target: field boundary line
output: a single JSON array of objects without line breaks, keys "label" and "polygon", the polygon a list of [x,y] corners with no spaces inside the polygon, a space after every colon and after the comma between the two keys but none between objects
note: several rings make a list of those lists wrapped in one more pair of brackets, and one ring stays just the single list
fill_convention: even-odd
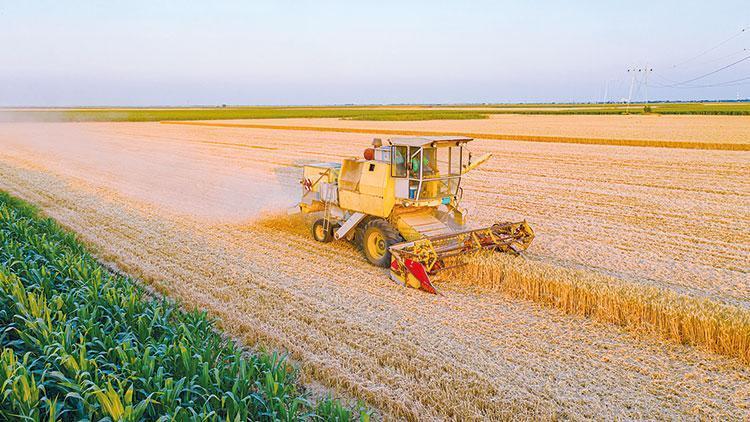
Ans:
[{"label": "field boundary line", "polygon": [[477,139],[483,139],[556,143],[646,147],[673,148],[709,150],[750,151],[750,143],[746,144],[699,142],[691,141],[670,141],[596,138],[562,137],[534,135],[519,135],[488,133],[481,133],[446,131],[433,131],[382,129],[305,126],[290,125],[292,126],[242,123],[216,123],[200,121],[160,121],[161,124],[188,125],[214,127],[284,130],[349,133],[357,133],[395,135],[424,136],[465,136]]}]

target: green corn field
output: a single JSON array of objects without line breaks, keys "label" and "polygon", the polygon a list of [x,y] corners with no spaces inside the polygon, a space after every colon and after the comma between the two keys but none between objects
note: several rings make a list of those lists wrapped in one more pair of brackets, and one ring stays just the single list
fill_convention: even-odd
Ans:
[{"label": "green corn field", "polygon": [[369,420],[369,414],[362,408],[353,410],[332,399],[325,399],[313,404],[296,382],[295,370],[280,354],[250,353],[222,337],[204,312],[184,312],[173,302],[148,296],[141,287],[128,278],[112,274],[99,264],[73,236],[59,228],[52,220],[39,217],[34,209],[0,191],[0,389],[0,420],[282,420]]}]

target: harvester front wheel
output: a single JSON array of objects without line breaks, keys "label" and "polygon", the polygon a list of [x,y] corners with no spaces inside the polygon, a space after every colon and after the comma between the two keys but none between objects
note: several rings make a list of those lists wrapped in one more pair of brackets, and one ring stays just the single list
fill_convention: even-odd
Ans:
[{"label": "harvester front wheel", "polygon": [[391,254],[388,247],[403,241],[403,239],[396,229],[384,219],[373,219],[366,224],[362,240],[362,249],[367,260],[373,265],[386,268],[390,266]]},{"label": "harvester front wheel", "polygon": [[361,224],[361,225],[354,229],[354,235],[352,241],[353,243],[360,251],[363,250],[364,240],[363,242],[364,236],[364,228],[365,224]]},{"label": "harvester front wheel", "polygon": [[326,222],[323,218],[316,220],[312,226],[311,230],[313,238],[317,241],[327,243],[325,242],[330,242],[333,238],[333,232],[332,227],[329,223],[327,231],[326,229]]}]

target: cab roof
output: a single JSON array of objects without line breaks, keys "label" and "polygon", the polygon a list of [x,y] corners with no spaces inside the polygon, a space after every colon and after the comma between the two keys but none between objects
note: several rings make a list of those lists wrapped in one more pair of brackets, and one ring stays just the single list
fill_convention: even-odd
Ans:
[{"label": "cab roof", "polygon": [[438,147],[458,146],[473,140],[473,138],[457,136],[426,136],[422,137],[402,137],[389,139],[390,144],[396,146],[423,147],[427,146]]}]

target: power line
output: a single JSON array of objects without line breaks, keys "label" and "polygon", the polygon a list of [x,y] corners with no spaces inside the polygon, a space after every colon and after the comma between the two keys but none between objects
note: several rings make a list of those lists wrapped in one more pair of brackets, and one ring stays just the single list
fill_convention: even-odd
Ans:
[{"label": "power line", "polygon": [[[750,55],[746,55],[740,59],[716,69],[687,80],[677,81],[666,77],[656,72],[647,66],[644,68],[631,68],[627,71],[631,73],[630,88],[628,92],[627,103],[630,104],[634,95],[637,97],[642,87],[646,88],[646,97],[648,102],[648,87],[661,88],[669,88],[688,89],[718,87],[730,87],[750,84],[750,77],[746,77],[722,82],[696,85],[692,83],[698,81],[732,67],[750,59]],[[678,67],[702,57],[750,31],[750,26],[746,26],[736,33],[694,56],[672,66],[670,69]],[[698,63],[698,65],[703,65],[723,61],[729,58],[748,52],[748,48],[744,48],[740,51],[736,51],[732,53]],[[657,77],[666,82],[660,83],[649,83],[648,77],[649,73],[653,73]],[[604,87],[606,93],[608,87]],[[643,78],[638,76],[643,75]]]},{"label": "power line", "polygon": [[666,81],[667,81],[668,84],[675,84],[678,82],[674,80],[666,77],[657,72],[654,72],[654,75]]},{"label": "power line", "polygon": [[704,78],[736,65],[746,60],[750,59],[750,55],[748,55],[739,60],[724,66],[720,68],[691,79],[675,83],[670,87],[676,87],[681,85],[685,85],[690,83]]},{"label": "power line", "polygon": [[747,52],[749,48],[744,48],[741,50],[735,51],[732,53],[728,54],[708,60],[692,64],[688,66],[682,68],[689,67],[701,66],[718,62],[720,62],[733,57]]},{"label": "power line", "polygon": [[746,77],[745,77],[729,81],[725,81],[720,83],[703,85],[689,85],[692,87],[711,87],[730,86],[745,85],[743,84],[738,84],[738,82],[746,81],[750,81],[750,76]]},{"label": "power line", "polygon": [[[750,76],[741,78],[712,84],[698,85],[689,85],[679,86],[659,84],[649,85],[649,86],[657,88],[668,88],[691,89],[698,88],[721,87],[726,87],[741,86],[745,85],[750,84]],[[668,79],[660,75],[656,74],[655,75],[663,79]],[[742,82],[747,81],[749,82]]]},{"label": "power line", "polygon": [[693,60],[703,56],[708,53],[715,50],[721,46],[738,37],[743,35],[750,26],[748,27],[742,28],[739,32],[735,34],[704,51],[688,59],[676,64],[672,66],[674,68],[680,66]]},{"label": "power line", "polygon": [[[628,108],[625,109],[629,111],[629,106],[634,95],[633,90],[636,83],[638,84],[635,93],[636,98],[640,92],[641,87],[645,85],[646,87],[646,102],[648,102],[648,75],[654,70],[647,65],[642,68],[638,68],[636,67],[627,69],[627,72],[632,74],[631,78],[630,87],[628,93],[628,100],[627,98]],[[643,75],[643,78],[638,77],[639,73]]]},{"label": "power line", "polygon": [[750,80],[750,76],[746,77],[745,77],[738,79],[736,79],[731,81],[727,81],[721,84],[726,84],[736,82],[747,80]]}]

